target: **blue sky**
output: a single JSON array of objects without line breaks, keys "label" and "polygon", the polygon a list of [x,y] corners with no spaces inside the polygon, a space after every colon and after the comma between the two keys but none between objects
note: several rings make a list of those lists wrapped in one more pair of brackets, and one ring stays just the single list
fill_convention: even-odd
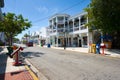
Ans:
[{"label": "blue sky", "polygon": [[[17,14],[22,14],[24,18],[26,18],[30,21],[31,21],[33,26],[29,29],[25,31],[24,31],[16,37],[20,39],[21,39],[21,38],[24,34],[29,32],[29,30],[31,34],[32,33],[36,31],[39,31],[41,27],[45,27],[48,26],[48,21],[49,17],[55,14],[56,13],[66,13],[70,15],[74,15],[79,13],[83,11],[83,10],[90,2],[90,0],[5,0],[5,7],[1,10],[6,13],[9,12],[11,12],[16,14],[19,15]],[[65,10],[66,9],[68,10]]]}]

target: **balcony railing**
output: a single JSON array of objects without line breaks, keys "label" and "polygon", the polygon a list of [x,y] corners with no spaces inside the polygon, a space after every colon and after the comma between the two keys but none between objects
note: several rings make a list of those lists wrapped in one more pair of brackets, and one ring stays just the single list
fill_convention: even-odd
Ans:
[{"label": "balcony railing", "polygon": [[88,28],[84,26],[81,26],[80,29],[83,30]]},{"label": "balcony railing", "polygon": [[56,31],[59,32],[63,32],[64,30],[64,28],[60,28]]},{"label": "balcony railing", "polygon": [[60,21],[56,22],[59,24],[64,24],[64,20]]},{"label": "balcony railing", "polygon": [[81,26],[82,25],[86,24],[86,21],[82,21],[84,22],[81,22]]},{"label": "balcony railing", "polygon": [[58,30],[54,29],[53,32],[54,33]]},{"label": "balcony railing", "polygon": [[73,28],[71,28],[70,27],[69,32],[73,32]]},{"label": "balcony railing", "polygon": [[79,31],[79,27],[75,27],[74,30],[75,31]]}]

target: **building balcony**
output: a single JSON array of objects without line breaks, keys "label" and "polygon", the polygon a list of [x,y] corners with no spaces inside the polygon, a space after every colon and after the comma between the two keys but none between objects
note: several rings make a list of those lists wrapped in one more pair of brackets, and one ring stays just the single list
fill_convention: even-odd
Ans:
[{"label": "building balcony", "polygon": [[69,32],[73,32],[73,28],[71,28],[70,27]]},{"label": "building balcony", "polygon": [[81,26],[80,29],[81,30],[87,29],[87,27],[85,26]]},{"label": "building balcony", "polygon": [[79,27],[74,27],[74,31],[79,31]]},{"label": "building balcony", "polygon": [[64,20],[60,21],[56,22],[59,24],[65,24]]},{"label": "building balcony", "polygon": [[56,31],[59,32],[63,32],[64,30],[64,28],[60,28]]},{"label": "building balcony", "polygon": [[82,22],[81,21],[81,25],[83,25],[87,23],[86,21]]},{"label": "building balcony", "polygon": [[69,25],[69,28],[73,28],[74,27]]},{"label": "building balcony", "polygon": [[54,33],[58,30],[54,29],[53,32]]}]

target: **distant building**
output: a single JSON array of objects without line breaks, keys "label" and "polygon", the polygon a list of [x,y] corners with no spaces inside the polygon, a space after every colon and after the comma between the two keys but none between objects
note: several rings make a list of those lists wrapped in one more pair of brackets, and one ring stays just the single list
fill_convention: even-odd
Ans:
[{"label": "distant building", "polygon": [[46,27],[42,27],[42,28],[39,29],[41,30],[33,32],[30,36],[30,39],[28,40],[31,40],[35,43],[33,44],[40,45],[45,45],[46,43]]}]

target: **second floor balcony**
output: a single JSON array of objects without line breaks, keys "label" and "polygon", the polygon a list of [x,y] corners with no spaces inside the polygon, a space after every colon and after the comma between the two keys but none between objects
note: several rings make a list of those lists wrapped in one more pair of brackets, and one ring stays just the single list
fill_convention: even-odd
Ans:
[{"label": "second floor balcony", "polygon": [[87,27],[83,25],[83,26],[80,27],[80,31],[81,30],[87,29]]},{"label": "second floor balcony", "polygon": [[65,24],[64,20],[60,20],[56,22],[58,23],[56,24]]},{"label": "second floor balcony", "polygon": [[79,31],[79,27],[75,27],[74,30],[75,31]]},{"label": "second floor balcony", "polygon": [[64,30],[64,28],[58,28],[57,32],[63,32]]}]

